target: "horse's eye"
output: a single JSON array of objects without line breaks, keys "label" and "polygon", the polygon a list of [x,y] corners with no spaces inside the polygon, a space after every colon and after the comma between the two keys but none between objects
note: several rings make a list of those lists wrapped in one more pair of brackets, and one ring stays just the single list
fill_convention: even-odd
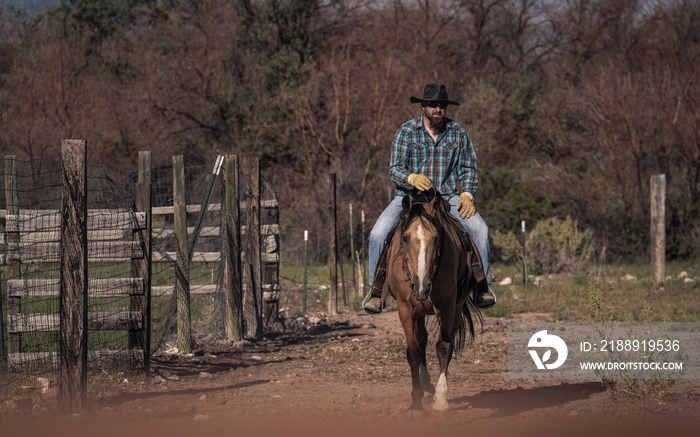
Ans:
[{"label": "horse's eye", "polygon": [[404,243],[408,243],[408,236],[402,236],[402,240]]}]

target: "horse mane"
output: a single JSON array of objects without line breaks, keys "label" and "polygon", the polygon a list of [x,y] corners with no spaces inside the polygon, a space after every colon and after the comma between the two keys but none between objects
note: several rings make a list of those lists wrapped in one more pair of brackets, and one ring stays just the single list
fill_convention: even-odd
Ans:
[{"label": "horse mane", "polygon": [[428,205],[421,203],[413,203],[407,213],[402,213],[399,222],[400,234],[406,231],[410,223],[417,219],[424,223],[428,222],[434,225],[439,224],[435,217],[429,213],[426,207]]},{"label": "horse mane", "polygon": [[[444,205],[441,204],[442,201],[441,194],[436,190],[432,188],[429,191],[405,196],[403,202],[403,210],[399,218],[399,223],[400,232],[403,233],[411,222],[416,219],[420,219],[424,223],[428,222],[437,227],[444,228],[446,214],[449,210],[445,211]],[[435,209],[435,213],[432,212],[432,204],[440,205]],[[437,203],[434,199],[438,199]]]}]

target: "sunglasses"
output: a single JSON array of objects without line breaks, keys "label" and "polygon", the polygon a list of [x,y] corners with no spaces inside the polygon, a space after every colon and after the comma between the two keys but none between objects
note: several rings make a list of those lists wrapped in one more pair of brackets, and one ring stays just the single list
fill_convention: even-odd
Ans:
[{"label": "sunglasses", "polygon": [[441,109],[446,109],[447,106],[449,106],[445,103],[431,102],[427,102],[426,105],[427,107],[434,108],[438,107]]}]

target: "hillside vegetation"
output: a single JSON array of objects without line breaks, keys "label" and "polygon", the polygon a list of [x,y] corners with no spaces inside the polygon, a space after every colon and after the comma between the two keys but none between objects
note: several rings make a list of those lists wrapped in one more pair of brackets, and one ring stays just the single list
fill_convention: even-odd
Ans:
[{"label": "hillside vegetation", "polygon": [[[649,241],[649,176],[664,173],[667,179],[667,253],[670,258],[686,259],[700,254],[700,31],[700,3],[693,0],[387,0],[64,0],[35,14],[7,7],[0,12],[0,152],[28,160],[58,154],[61,138],[87,138],[90,162],[102,164],[113,178],[124,183],[136,168],[138,150],[153,150],[154,166],[169,166],[173,155],[184,154],[187,164],[211,164],[219,152],[261,156],[266,177],[278,189],[284,244],[302,246],[303,226],[323,241],[326,237],[328,173],[337,173],[341,243],[348,249],[347,203],[366,211],[369,227],[390,199],[388,168],[391,139],[400,124],[419,113],[419,106],[409,104],[409,96],[420,96],[425,82],[443,82],[460,106],[449,108],[448,114],[470,130],[479,157],[480,177],[477,207],[493,230],[518,231],[523,219],[532,230],[537,222],[554,217],[574,220],[581,228],[592,232],[595,254],[611,260],[646,259]],[[323,258],[325,244],[313,248]],[[354,222],[359,235],[359,213]]]}]

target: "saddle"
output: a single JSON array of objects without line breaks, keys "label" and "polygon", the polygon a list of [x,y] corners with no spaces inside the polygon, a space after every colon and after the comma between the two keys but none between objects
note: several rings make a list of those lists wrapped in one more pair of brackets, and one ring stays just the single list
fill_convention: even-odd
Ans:
[{"label": "saddle", "polygon": [[488,284],[486,280],[481,257],[477,248],[473,240],[455,218],[447,213],[448,218],[447,222],[451,225],[446,227],[445,231],[450,233],[456,241],[459,241],[462,251],[466,253],[467,263],[470,267],[459,281],[460,286],[459,295],[461,296],[466,290],[472,277],[478,290],[488,292]]}]

